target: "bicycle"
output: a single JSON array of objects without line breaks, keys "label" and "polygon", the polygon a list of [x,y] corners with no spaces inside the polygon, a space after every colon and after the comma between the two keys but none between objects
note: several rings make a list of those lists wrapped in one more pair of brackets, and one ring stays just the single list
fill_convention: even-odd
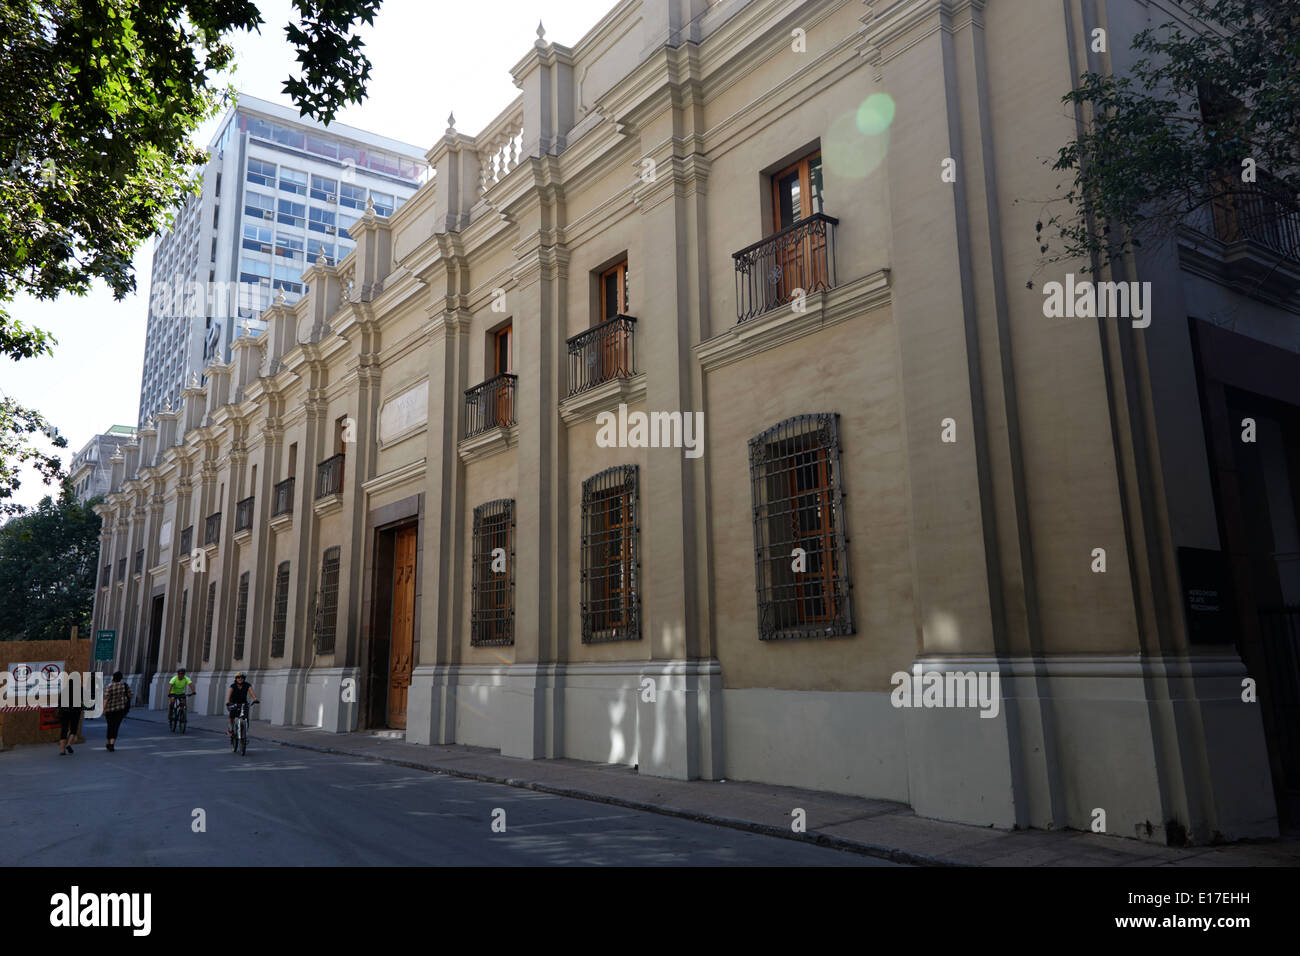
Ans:
[{"label": "bicycle", "polygon": [[250,703],[255,704],[259,701],[247,702],[239,703],[234,723],[234,729],[231,735],[232,745],[232,751],[241,755],[245,755],[247,746],[249,717],[248,710]]},{"label": "bicycle", "polygon": [[[187,705],[185,697],[174,697],[170,699],[168,722],[170,731],[175,733],[179,726],[180,733],[185,734],[187,726]],[[193,692],[187,696],[194,696]]]}]

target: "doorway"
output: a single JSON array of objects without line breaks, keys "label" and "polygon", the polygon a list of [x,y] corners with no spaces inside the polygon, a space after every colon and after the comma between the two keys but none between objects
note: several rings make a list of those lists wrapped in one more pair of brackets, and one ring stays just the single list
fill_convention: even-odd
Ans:
[{"label": "doorway", "polygon": [[152,600],[148,644],[143,669],[144,680],[143,684],[144,692],[147,696],[153,679],[157,671],[159,651],[163,621],[165,599],[163,595],[157,595]]},{"label": "doorway", "polygon": [[397,530],[394,542],[392,613],[389,650],[387,724],[390,728],[405,729],[408,696],[413,668],[413,654],[416,554],[416,526],[410,526]]}]

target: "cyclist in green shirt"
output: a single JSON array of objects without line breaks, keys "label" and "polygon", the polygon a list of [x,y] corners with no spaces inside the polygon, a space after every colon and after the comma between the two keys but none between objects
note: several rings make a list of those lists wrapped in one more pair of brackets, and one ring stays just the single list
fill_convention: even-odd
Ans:
[{"label": "cyclist in green shirt", "polygon": [[191,689],[193,682],[187,675],[184,668],[178,668],[176,676],[170,679],[168,686],[169,708],[168,714],[169,720],[176,700],[183,700],[186,695],[194,696],[195,692]]}]

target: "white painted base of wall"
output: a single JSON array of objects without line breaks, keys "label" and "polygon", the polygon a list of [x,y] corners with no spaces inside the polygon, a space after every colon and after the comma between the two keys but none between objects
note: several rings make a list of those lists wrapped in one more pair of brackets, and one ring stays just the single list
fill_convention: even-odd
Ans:
[{"label": "white painted base of wall", "polygon": [[527,757],[562,757],[635,766],[645,773],[682,779],[715,779],[721,775],[721,671],[716,661],[631,662],[537,665],[463,665],[456,667],[416,667],[408,700],[407,740],[418,743],[454,743],[498,749],[505,755]]},{"label": "white painted base of wall", "polygon": [[723,690],[721,699],[725,712],[725,778],[755,781],[906,802],[910,800],[904,711],[892,708],[887,692],[819,692],[753,688]]},{"label": "white painted base of wall", "polygon": [[256,679],[255,691],[262,701],[259,717],[269,719],[273,726],[291,726],[297,724],[303,711],[307,670],[300,668],[279,668],[260,671],[249,676]]},{"label": "white painted base of wall", "polygon": [[[360,671],[357,667],[347,668],[340,667],[307,670],[302,691],[302,712],[299,716],[299,725],[318,728],[327,731],[344,733],[356,730],[359,725],[359,704]],[[350,688],[343,685],[345,680],[351,680]],[[345,691],[350,699],[345,701]]]}]

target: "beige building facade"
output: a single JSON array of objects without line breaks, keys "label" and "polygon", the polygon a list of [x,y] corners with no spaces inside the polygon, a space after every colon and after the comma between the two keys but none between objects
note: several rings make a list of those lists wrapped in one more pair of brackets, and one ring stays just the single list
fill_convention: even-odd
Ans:
[{"label": "beige building facade", "polygon": [[[247,670],[272,722],[340,731],[398,726],[410,742],[475,744],[523,758],[564,757],[636,766],[641,774],[754,780],[903,801],[923,815],[983,825],[1094,828],[1156,842],[1275,835],[1284,776],[1270,719],[1241,690],[1252,669],[1236,628],[1194,644],[1179,549],[1224,550],[1189,302],[1295,317],[1289,293],[1267,305],[1173,254],[1136,265],[1159,291],[1150,327],[1107,318],[1045,318],[1034,219],[1060,179],[1041,161],[1077,131],[1059,99],[1086,65],[1095,18],[1118,34],[1178,6],[1157,2],[623,0],[571,49],[540,38],[511,71],[521,95],[477,136],[449,127],[427,155],[436,175],[389,218],[369,212],[351,229],[357,248],[339,264],[309,266],[302,300],[268,309],[266,332],[236,338],[230,364],[213,364],[113,462],[94,626],[120,631],[118,667],[150,687],[153,707],[178,664],[197,676],[200,711],[218,713],[233,672]],[[1225,260],[1207,237],[1197,255]]]}]

